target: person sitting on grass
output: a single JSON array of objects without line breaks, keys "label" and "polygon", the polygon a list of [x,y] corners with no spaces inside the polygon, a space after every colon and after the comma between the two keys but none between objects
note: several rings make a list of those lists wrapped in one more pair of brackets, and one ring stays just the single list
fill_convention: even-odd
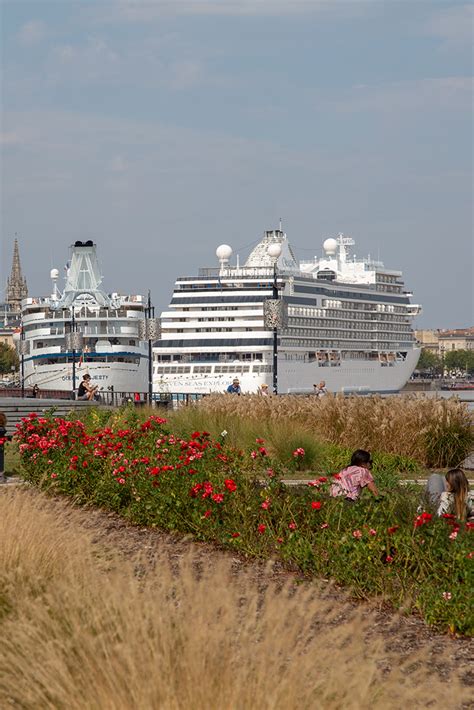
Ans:
[{"label": "person sitting on grass", "polygon": [[436,512],[439,517],[443,515],[455,515],[458,520],[465,521],[466,519],[474,517],[474,508],[469,498],[469,482],[461,468],[456,468],[448,471],[444,477],[440,474],[432,474],[428,479],[425,491],[425,497]]},{"label": "person sitting on grass", "polygon": [[372,466],[372,460],[369,452],[358,448],[352,455],[350,465],[334,476],[334,481],[330,489],[330,495],[333,497],[344,497],[347,501],[354,502],[359,498],[363,488],[367,486],[374,496],[378,497],[379,493],[370,470]]}]

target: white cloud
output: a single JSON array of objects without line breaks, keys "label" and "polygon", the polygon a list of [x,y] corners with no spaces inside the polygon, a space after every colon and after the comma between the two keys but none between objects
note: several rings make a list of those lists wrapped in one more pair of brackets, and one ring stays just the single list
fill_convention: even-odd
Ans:
[{"label": "white cloud", "polygon": [[348,113],[369,111],[377,113],[393,115],[399,117],[401,112],[405,112],[411,115],[421,111],[444,110],[454,112],[464,109],[469,110],[472,100],[474,81],[473,77],[465,76],[452,76],[454,77],[429,78],[388,83],[380,85],[356,85],[342,95],[336,98],[327,100],[329,106],[342,113]]},{"label": "white cloud", "polygon": [[440,38],[443,42],[443,47],[450,48],[467,45],[472,46],[474,26],[474,7],[467,4],[447,9],[439,10],[432,15],[428,21],[424,29],[425,34]]},{"label": "white cloud", "polygon": [[23,141],[21,137],[18,133],[12,131],[10,132],[4,132],[0,133],[0,145],[4,146],[8,146],[17,145],[21,144]]},{"label": "white cloud", "polygon": [[346,16],[358,15],[365,10],[367,6],[376,2],[376,0],[323,0],[149,0],[145,2],[141,0],[115,0],[115,13],[110,13],[110,7],[107,14],[101,14],[104,22],[119,21],[148,22],[164,16],[190,15],[266,17],[277,16],[302,15],[320,12]]},{"label": "white cloud", "polygon": [[45,37],[47,32],[47,28],[44,22],[37,20],[31,20],[22,25],[17,35],[18,42],[24,46],[30,46],[40,43]]}]

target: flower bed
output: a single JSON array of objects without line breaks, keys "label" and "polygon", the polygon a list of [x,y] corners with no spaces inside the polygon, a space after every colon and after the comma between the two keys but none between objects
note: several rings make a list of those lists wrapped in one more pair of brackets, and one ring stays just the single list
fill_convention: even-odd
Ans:
[{"label": "flower bed", "polygon": [[[121,513],[134,523],[193,534],[198,539],[212,540],[257,557],[278,556],[308,574],[329,577],[349,586],[357,597],[382,596],[398,608],[417,609],[428,622],[462,634],[472,633],[472,618],[469,614],[469,592],[472,588],[472,524],[459,524],[453,517],[434,521],[428,512],[417,513],[419,493],[398,487],[394,481],[388,482],[384,500],[376,502],[368,495],[354,505],[327,496],[332,472],[320,470],[314,480],[296,493],[280,483],[281,463],[270,458],[263,439],[256,441],[252,451],[241,451],[225,445],[225,437],[215,441],[206,431],[196,431],[186,438],[171,433],[165,420],[154,416],[142,421],[134,409],[114,415],[106,426],[98,413],[90,414],[87,423],[29,416],[18,429],[17,436],[27,480],[45,489],[75,496],[78,501],[93,503]],[[301,446],[293,452],[297,466],[304,458],[305,450]]]}]

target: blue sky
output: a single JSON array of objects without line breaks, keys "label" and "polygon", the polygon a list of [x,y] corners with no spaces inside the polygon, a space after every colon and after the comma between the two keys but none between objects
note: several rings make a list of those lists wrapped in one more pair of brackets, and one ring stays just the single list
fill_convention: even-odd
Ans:
[{"label": "blue sky", "polygon": [[13,236],[19,234],[22,262],[32,294],[47,294],[49,269],[65,264],[69,244],[78,238],[95,239],[99,248],[107,289],[142,292],[150,287],[157,310],[167,307],[175,276],[197,273],[197,267],[215,265],[215,247],[228,242],[243,260],[264,229],[277,227],[279,216],[300,259],[320,253],[323,238],[342,231],[355,237],[357,254],[379,256],[388,267],[401,269],[424,312],[417,322],[418,327],[460,327],[473,324],[472,107],[472,4],[431,0],[325,0],[214,0],[55,2],[2,0],[1,165],[1,283],[10,270]]}]

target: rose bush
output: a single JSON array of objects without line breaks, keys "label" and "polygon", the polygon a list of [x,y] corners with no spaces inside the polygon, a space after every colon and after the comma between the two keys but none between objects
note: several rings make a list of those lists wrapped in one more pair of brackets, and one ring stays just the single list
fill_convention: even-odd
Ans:
[{"label": "rose bush", "polygon": [[[98,414],[91,413],[85,422],[31,415],[19,425],[16,435],[27,480],[44,489],[74,496],[80,502],[92,503],[119,512],[134,523],[194,534],[195,538],[214,541],[258,557],[276,556],[299,567],[305,574],[329,577],[350,586],[354,594],[361,597],[379,595],[391,601],[395,607],[420,611],[428,622],[459,633],[472,634],[472,617],[469,613],[469,593],[472,589],[472,523],[458,523],[451,515],[437,520],[428,511],[418,512],[419,490],[399,487],[393,477],[385,478],[385,496],[379,503],[367,495],[353,506],[340,499],[329,498],[328,489],[335,472],[323,471],[305,486],[294,491],[280,483],[281,461],[271,459],[261,437],[248,452],[225,445],[225,437],[215,440],[205,431],[194,431],[187,437],[175,435],[162,417],[152,416],[142,421],[133,409],[115,414],[109,422],[101,421]],[[305,459],[302,447],[295,449],[295,460]]]}]

